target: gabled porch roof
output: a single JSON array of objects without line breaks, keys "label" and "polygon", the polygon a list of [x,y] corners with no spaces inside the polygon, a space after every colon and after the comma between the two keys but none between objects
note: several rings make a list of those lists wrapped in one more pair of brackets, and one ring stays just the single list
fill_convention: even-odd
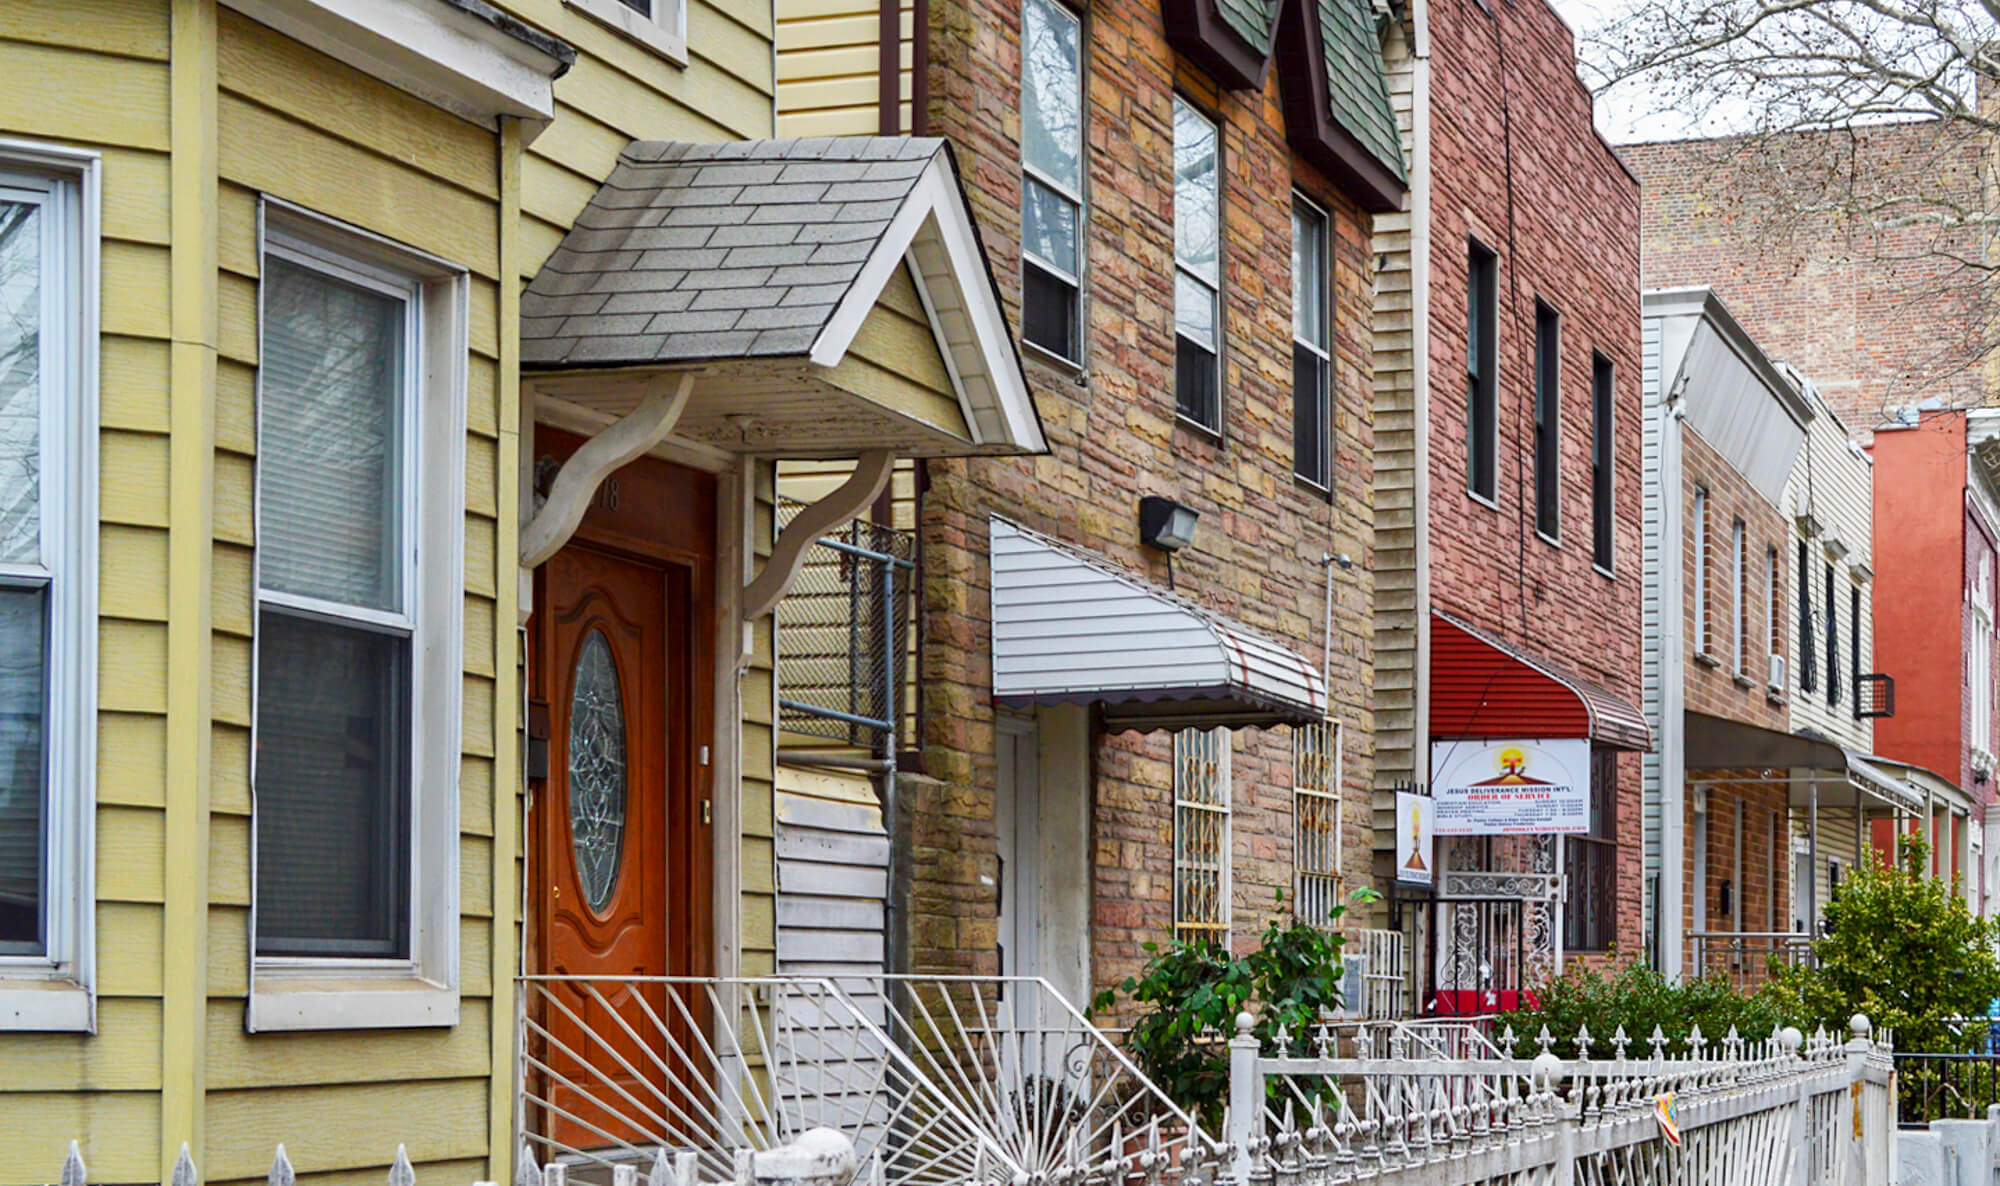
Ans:
[{"label": "gabled porch roof", "polygon": [[1046,443],[949,148],[941,139],[870,138],[701,143],[634,142],[522,296],[522,357],[539,393],[611,419],[628,415],[673,372],[694,372],[695,382],[674,431],[729,450],[772,456],[836,457],[884,447],[904,456],[1043,451]]}]

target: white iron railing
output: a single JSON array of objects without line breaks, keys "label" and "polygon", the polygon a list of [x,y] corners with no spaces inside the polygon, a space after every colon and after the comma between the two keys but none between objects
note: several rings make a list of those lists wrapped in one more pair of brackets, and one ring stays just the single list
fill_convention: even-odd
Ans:
[{"label": "white iron railing", "polygon": [[849,1141],[855,1153],[832,1186],[878,1175],[883,1186],[958,1186],[1059,1177],[1064,1168],[1136,1154],[1149,1126],[1165,1128],[1159,1144],[1169,1155],[1201,1139],[1198,1127],[1151,1084],[1114,1043],[1039,978],[880,976],[748,979],[523,977],[519,1016],[518,1127],[532,1159],[605,1171],[690,1161],[699,1181],[738,1180],[747,1172],[741,1159],[793,1146],[813,1130],[830,1129]]}]

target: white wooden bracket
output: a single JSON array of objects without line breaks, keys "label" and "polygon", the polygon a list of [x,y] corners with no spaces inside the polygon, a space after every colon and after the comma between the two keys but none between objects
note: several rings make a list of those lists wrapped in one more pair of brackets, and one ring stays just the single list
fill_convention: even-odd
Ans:
[{"label": "white wooden bracket", "polygon": [[895,457],[891,450],[871,450],[861,454],[851,475],[843,484],[800,512],[775,541],[772,553],[755,579],[742,592],[741,620],[748,623],[770,612],[792,583],[805,561],[809,547],[822,537],[851,522],[878,498],[892,476]]},{"label": "white wooden bracket", "polygon": [[591,437],[563,464],[541,509],[521,529],[519,567],[530,570],[547,561],[574,534],[604,478],[652,449],[672,431],[686,407],[695,381],[695,373],[684,373],[670,390],[660,390],[645,398],[637,408]]}]

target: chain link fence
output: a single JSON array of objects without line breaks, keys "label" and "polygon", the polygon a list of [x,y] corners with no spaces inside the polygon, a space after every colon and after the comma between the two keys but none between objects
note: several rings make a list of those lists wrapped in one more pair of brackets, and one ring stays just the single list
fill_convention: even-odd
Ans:
[{"label": "chain link fence", "polygon": [[[777,612],[780,725],[786,732],[879,751],[892,730],[899,745],[909,746],[908,729],[913,597],[915,585],[916,539],[914,533],[857,520],[816,542]],[[782,497],[777,510],[781,530],[808,504]]]}]

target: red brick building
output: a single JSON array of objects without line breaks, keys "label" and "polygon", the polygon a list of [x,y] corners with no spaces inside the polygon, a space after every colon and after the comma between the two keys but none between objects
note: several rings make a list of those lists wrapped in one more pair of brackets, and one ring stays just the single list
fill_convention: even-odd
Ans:
[{"label": "red brick building", "polygon": [[[1386,262],[1377,313],[1377,830],[1386,851],[1398,784],[1435,782],[1434,762],[1464,746],[1556,737],[1589,742],[1590,836],[1559,840],[1467,837],[1444,844],[1442,894],[1485,897],[1500,884],[1452,876],[1494,870],[1530,874],[1509,884],[1512,903],[1438,904],[1424,892],[1398,893],[1411,934],[1451,934],[1455,915],[1471,909],[1504,937],[1488,951],[1447,951],[1418,959],[1443,1005],[1472,1003],[1475,990],[1507,991],[1554,972],[1562,946],[1575,953],[1634,948],[1639,937],[1638,752],[1649,742],[1640,704],[1639,185],[1594,130],[1590,97],[1576,78],[1572,34],[1548,4],[1449,0],[1422,8],[1427,27],[1407,29],[1389,59],[1413,166],[1410,213],[1381,223],[1375,248]],[[1557,939],[1541,949],[1508,940],[1513,926]]]}]

